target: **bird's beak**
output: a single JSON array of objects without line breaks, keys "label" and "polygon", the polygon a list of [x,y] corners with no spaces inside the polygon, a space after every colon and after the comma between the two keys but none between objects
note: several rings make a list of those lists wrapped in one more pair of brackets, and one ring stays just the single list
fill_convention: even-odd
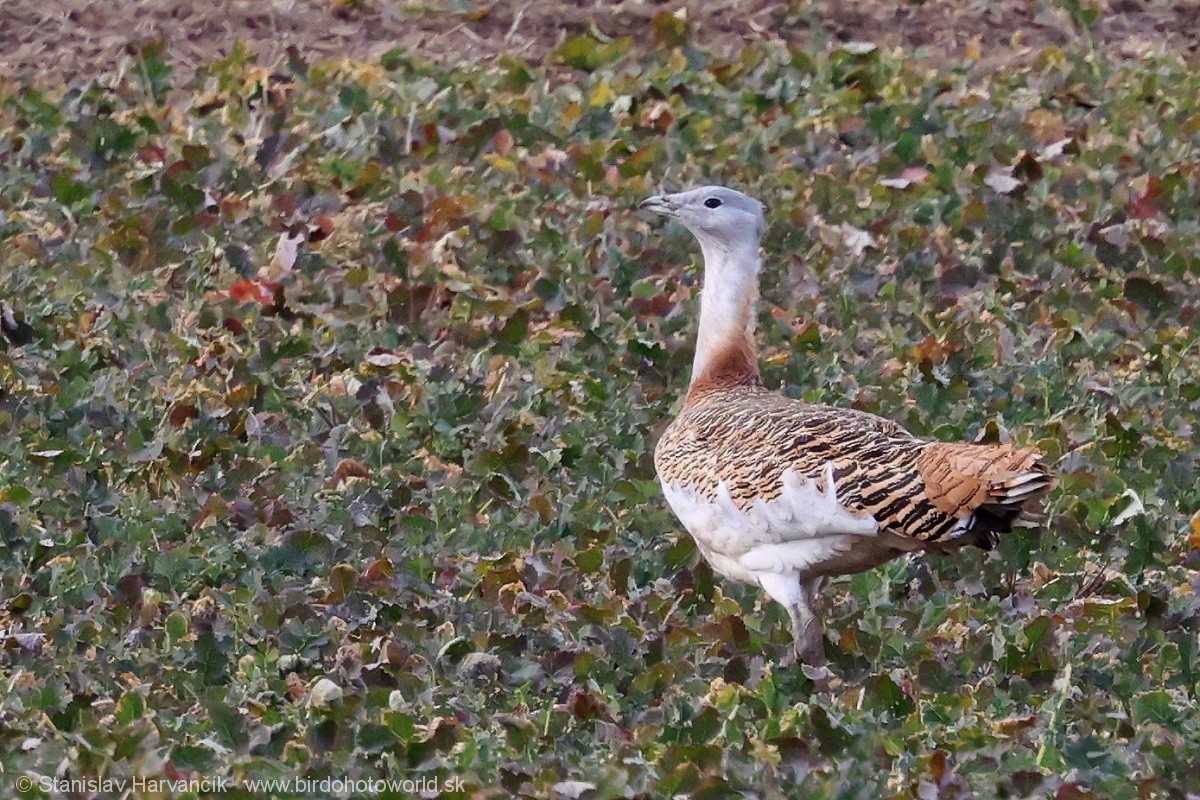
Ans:
[{"label": "bird's beak", "polygon": [[646,210],[666,216],[676,216],[677,204],[667,196],[661,195],[656,195],[646,199],[640,203],[639,210]]}]

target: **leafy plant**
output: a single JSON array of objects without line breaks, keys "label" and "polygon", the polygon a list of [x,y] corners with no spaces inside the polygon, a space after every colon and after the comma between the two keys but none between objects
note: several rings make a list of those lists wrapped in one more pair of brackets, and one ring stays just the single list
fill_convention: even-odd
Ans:
[{"label": "leafy plant", "polygon": [[[1102,84],[1071,54],[1048,48],[1035,66],[992,71],[859,46],[826,54],[755,46],[729,62],[692,47],[651,55],[588,35],[566,39],[557,56],[573,69],[541,69],[509,56],[492,67],[436,67],[395,51],[376,64],[330,66],[292,59],[286,75],[269,73],[241,49],[179,87],[151,48],[125,83],[102,76],[61,95],[21,86],[0,99],[0,295],[12,312],[0,349],[0,475],[0,773],[130,782],[135,777],[219,776],[244,791],[256,778],[433,778],[445,796],[690,796],[1180,798],[1200,781],[1196,659],[1199,359],[1194,328],[1200,253],[1197,76],[1176,58],[1109,64]],[[834,584],[827,602],[841,691],[816,695],[802,673],[776,666],[789,638],[778,610],[716,580],[661,503],[649,454],[686,381],[698,283],[693,248],[681,231],[653,229],[631,209],[660,186],[714,180],[752,192],[770,206],[762,334],[767,381],[793,395],[878,412],[930,437],[1009,436],[1045,449],[1061,475],[1044,530],[1011,535],[994,554],[899,563]],[[654,24],[660,41],[682,48],[687,29],[664,16]]]}]

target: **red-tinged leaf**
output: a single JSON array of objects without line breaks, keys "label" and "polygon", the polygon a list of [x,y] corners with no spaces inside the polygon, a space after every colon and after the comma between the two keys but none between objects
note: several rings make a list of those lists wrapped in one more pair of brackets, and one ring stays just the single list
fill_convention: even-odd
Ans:
[{"label": "red-tinged leaf", "polygon": [[165,161],[166,153],[165,149],[159,146],[153,145],[145,145],[137,149],[137,156],[147,163],[162,163]]},{"label": "red-tinged leaf", "polygon": [[867,129],[867,121],[864,117],[856,116],[847,118],[841,121],[838,127],[839,133],[843,135],[859,132]]},{"label": "red-tinged leaf", "polygon": [[335,227],[333,219],[329,215],[322,214],[314,218],[308,226],[308,242],[319,242],[329,237],[332,233]]},{"label": "red-tinged leaf", "polygon": [[1113,298],[1110,302],[1113,306],[1126,312],[1132,319],[1137,320],[1142,309],[1137,303],[1121,298]]},{"label": "red-tinged leaf", "polygon": [[658,318],[665,317],[675,306],[667,293],[658,293],[647,299],[636,298],[629,301],[630,308],[640,317]]},{"label": "red-tinged leaf", "polygon": [[409,654],[401,644],[393,639],[389,639],[384,644],[381,652],[383,657],[388,663],[396,665],[405,663],[409,659]]},{"label": "red-tinged leaf", "polygon": [[939,340],[932,334],[928,334],[921,342],[913,346],[911,351],[915,360],[935,366],[943,364],[951,352],[956,349]]},{"label": "red-tinged leaf", "polygon": [[360,461],[354,459],[346,458],[340,461],[335,468],[334,475],[334,480],[339,483],[351,477],[369,478],[371,474],[369,467]]},{"label": "red-tinged leaf", "polygon": [[438,571],[436,581],[439,588],[446,590],[453,588],[457,579],[459,572],[458,568],[452,565],[447,565]]},{"label": "red-tinged leaf", "polygon": [[998,732],[1007,737],[1015,736],[1035,726],[1038,720],[1037,715],[1027,715],[1025,716],[1015,716],[1002,719],[995,723],[995,727]]},{"label": "red-tinged leaf", "polygon": [[1138,192],[1130,202],[1128,206],[1128,211],[1131,216],[1138,219],[1150,219],[1158,216],[1161,211],[1158,204],[1162,191],[1161,179],[1152,175],[1146,182],[1145,188]]},{"label": "red-tinged leaf", "polygon": [[210,519],[215,518],[220,519],[226,515],[228,507],[226,501],[219,495],[213,492],[208,498],[202,507],[193,517],[192,522],[193,526],[199,526],[205,523]]},{"label": "red-tinged leaf", "polygon": [[251,499],[244,497],[238,497],[228,503],[228,519],[238,530],[245,530],[260,521],[259,510]]},{"label": "red-tinged leaf", "polygon": [[406,222],[400,215],[393,211],[389,211],[385,217],[384,223],[385,227],[389,232],[394,233],[401,231],[408,226]]},{"label": "red-tinged leaf", "polygon": [[174,427],[182,427],[188,420],[193,419],[199,416],[198,409],[195,404],[188,402],[179,402],[172,407],[169,413],[168,419],[170,424]]},{"label": "red-tinged leaf", "polygon": [[295,212],[297,206],[295,196],[290,192],[285,192],[275,196],[272,200],[271,204],[272,210],[282,215],[289,215]]},{"label": "red-tinged leaf", "polygon": [[244,406],[254,397],[254,391],[246,384],[238,384],[225,393],[225,405],[230,408],[236,408]]},{"label": "red-tinged leaf", "polygon": [[249,210],[246,201],[233,196],[225,196],[220,199],[219,204],[220,215],[227,220],[237,220]]},{"label": "red-tinged leaf", "polygon": [[290,525],[296,521],[295,515],[280,499],[271,499],[266,502],[263,511],[264,522],[268,527],[277,529],[285,526]]},{"label": "red-tinged leaf", "polygon": [[1095,797],[1092,792],[1082,789],[1076,783],[1064,783],[1058,790],[1055,795],[1055,800],[1091,800]]},{"label": "red-tinged leaf", "polygon": [[589,692],[580,688],[576,688],[568,700],[568,707],[572,714],[582,720],[588,720],[608,717],[608,708],[604,703]]},{"label": "red-tinged leaf", "polygon": [[193,170],[187,161],[181,159],[172,163],[164,172],[164,177],[169,178],[173,178],[190,173]]},{"label": "red-tinged leaf", "polygon": [[674,123],[676,118],[669,104],[665,101],[660,100],[645,108],[642,112],[640,120],[640,125],[645,128],[649,128],[661,133],[666,133]]},{"label": "red-tinged leaf", "polygon": [[362,576],[363,582],[374,585],[378,585],[386,583],[395,576],[395,568],[391,561],[385,556],[376,560],[363,571]]},{"label": "red-tinged leaf", "polygon": [[302,680],[298,677],[296,673],[292,672],[285,677],[288,694],[293,700],[297,700],[303,697],[308,691],[307,687]]},{"label": "red-tinged leaf", "polygon": [[493,137],[492,142],[494,150],[498,155],[505,156],[511,151],[514,145],[514,138],[510,132],[506,129],[500,129]]},{"label": "red-tinged leaf", "polygon": [[255,302],[263,306],[274,306],[276,290],[280,285],[274,282],[243,279],[233,284],[226,292],[227,296],[236,303],[240,304]]},{"label": "red-tinged leaf", "polygon": [[235,317],[231,316],[226,316],[222,323],[222,327],[236,335],[243,335],[246,333],[246,329],[243,323]]},{"label": "red-tinged leaf", "polygon": [[931,755],[928,762],[929,772],[936,785],[942,785],[946,779],[947,771],[946,754],[940,750],[935,750]]},{"label": "red-tinged leaf", "polygon": [[1036,153],[1026,151],[1022,151],[1013,163],[1011,172],[1014,177],[1026,183],[1036,182],[1042,179],[1044,172]]},{"label": "red-tinged leaf", "polygon": [[435,124],[431,123],[427,123],[420,128],[423,135],[424,146],[436,146],[440,141],[440,128]]},{"label": "red-tinged leaf", "polygon": [[464,214],[464,206],[458,198],[442,196],[433,200],[428,206],[427,217],[431,226],[450,223]]},{"label": "red-tinged leaf", "polygon": [[270,301],[264,304],[264,312],[270,314],[280,314],[286,317],[292,316],[292,312],[286,308],[285,303],[286,299],[284,293],[283,284],[271,281],[261,281],[271,292],[271,297]]},{"label": "red-tinged leaf", "polygon": [[125,574],[118,582],[115,593],[118,603],[128,606],[133,606],[141,601],[145,583],[141,574],[135,573]]}]

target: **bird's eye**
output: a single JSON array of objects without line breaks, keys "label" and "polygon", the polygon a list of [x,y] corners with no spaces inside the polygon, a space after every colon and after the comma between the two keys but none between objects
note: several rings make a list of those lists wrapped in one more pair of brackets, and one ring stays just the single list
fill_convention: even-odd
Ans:
[{"label": "bird's eye", "polygon": [[722,201],[715,197],[710,197],[704,201],[705,207],[712,209],[718,208],[722,205]]}]

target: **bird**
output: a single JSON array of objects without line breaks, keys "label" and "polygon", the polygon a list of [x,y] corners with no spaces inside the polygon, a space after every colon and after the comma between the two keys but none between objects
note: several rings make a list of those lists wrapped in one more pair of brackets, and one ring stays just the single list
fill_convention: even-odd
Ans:
[{"label": "bird", "polygon": [[648,197],[639,208],[678,220],[698,241],[704,263],[693,368],[682,408],[655,445],[654,466],[668,505],[694,540],[702,557],[725,579],[756,586],[789,612],[793,645],[784,662],[805,664],[828,675],[823,627],[815,608],[826,579],[865,571],[905,554],[950,551],[969,544],[989,549],[1016,524],[1029,523],[1041,499],[1052,487],[1053,477],[1040,450],[1003,443],[942,442],[922,439],[890,419],[861,411],[795,400],[763,385],[756,353],[755,330],[765,206],[750,196],[720,185]]}]

